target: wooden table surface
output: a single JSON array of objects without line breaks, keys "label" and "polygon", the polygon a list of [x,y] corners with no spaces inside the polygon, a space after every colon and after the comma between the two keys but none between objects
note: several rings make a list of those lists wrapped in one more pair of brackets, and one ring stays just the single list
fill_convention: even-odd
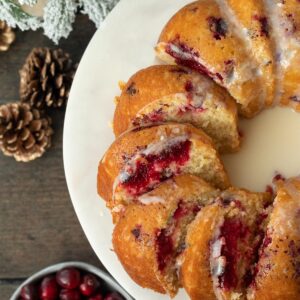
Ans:
[{"label": "wooden table surface", "polygon": [[[16,287],[24,278],[46,266],[63,261],[76,260],[87,262],[102,267],[87,241],[72,207],[66,184],[63,166],[62,151],[62,140],[64,113],[64,109],[50,113],[53,119],[55,134],[53,140],[53,145],[43,157],[29,163],[20,163],[11,158],[3,156],[0,152],[0,288],[0,299],[4,300],[9,298]],[[26,57],[33,47],[57,47],[39,31],[35,32],[31,31],[26,32],[16,31],[16,40],[8,52],[0,52],[0,104],[18,100],[19,75],[18,71],[23,64]],[[96,29],[86,16],[77,16],[74,29],[68,39],[62,40],[59,46],[70,53],[74,61],[79,61],[88,43]]]}]

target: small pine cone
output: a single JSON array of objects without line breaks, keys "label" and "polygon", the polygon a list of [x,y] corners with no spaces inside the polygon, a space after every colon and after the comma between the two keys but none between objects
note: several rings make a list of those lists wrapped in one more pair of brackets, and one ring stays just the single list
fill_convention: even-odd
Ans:
[{"label": "small pine cone", "polygon": [[33,107],[40,109],[47,107],[61,107],[66,104],[69,94],[70,89],[76,68],[69,56],[69,54],[60,49],[54,50],[47,48],[34,48],[28,56],[24,65],[20,71],[20,94],[21,102],[29,103]]},{"label": "small pine cone", "polygon": [[11,103],[0,106],[0,148],[6,156],[13,156],[18,161],[28,162],[42,156],[46,149],[50,147],[51,143],[51,137],[53,133],[53,129],[51,127],[51,119],[43,114],[36,108],[31,108],[27,103]]},{"label": "small pine cone", "polygon": [[15,34],[11,27],[8,26],[5,21],[1,21],[0,19],[0,51],[7,51],[15,39]]}]

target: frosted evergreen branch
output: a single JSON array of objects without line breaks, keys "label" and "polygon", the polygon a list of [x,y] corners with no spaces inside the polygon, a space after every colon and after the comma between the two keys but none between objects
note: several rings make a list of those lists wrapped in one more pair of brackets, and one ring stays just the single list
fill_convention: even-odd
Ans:
[{"label": "frosted evergreen branch", "polygon": [[120,0],[79,0],[79,3],[82,8],[82,12],[83,14],[87,14],[91,20],[95,23],[96,27],[98,28],[108,13],[119,1]]},{"label": "frosted evergreen branch", "polygon": [[38,18],[30,15],[23,11],[21,7],[18,4],[11,0],[0,0],[0,19],[6,21],[7,24],[12,27],[18,27],[22,30],[26,30],[30,29],[35,30],[41,26],[41,20]]},{"label": "frosted evergreen branch", "polygon": [[32,6],[36,4],[37,2],[37,0],[18,0],[18,1],[21,5],[25,5],[23,4],[27,5]]},{"label": "frosted evergreen branch", "polygon": [[40,27],[44,28],[44,33],[57,44],[61,37],[67,37],[72,30],[72,25],[75,19],[77,10],[80,6],[80,12],[88,15],[91,20],[99,27],[101,23],[114,6],[120,1],[118,0],[48,0],[44,9],[44,14],[43,18],[32,16],[24,11],[21,6],[24,4],[32,6],[36,4],[39,0],[0,0],[0,19],[6,21],[9,26],[14,27],[18,27],[22,30],[26,30],[30,29],[35,30]]},{"label": "frosted evergreen branch", "polygon": [[72,23],[74,22],[77,9],[78,5],[76,1],[70,0],[48,0],[48,1],[44,9],[44,21],[43,26],[46,37],[47,36],[57,44],[60,38],[63,37],[67,38],[69,34],[72,30]]}]

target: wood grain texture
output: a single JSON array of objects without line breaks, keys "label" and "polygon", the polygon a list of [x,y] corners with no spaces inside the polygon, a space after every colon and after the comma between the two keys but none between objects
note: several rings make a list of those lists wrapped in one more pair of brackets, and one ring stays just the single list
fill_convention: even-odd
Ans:
[{"label": "wood grain texture", "polygon": [[1,300],[5,300],[10,299],[10,298],[18,286],[19,284],[14,282],[12,283],[1,283],[0,281],[0,298]]},{"label": "wood grain texture", "polygon": [[[79,260],[101,266],[86,239],[75,215],[69,196],[64,175],[62,155],[62,141],[64,110],[58,110],[51,113],[55,134],[53,140],[53,145],[43,157],[29,163],[17,163],[13,158],[5,157],[0,153],[0,291],[1,299],[9,299],[6,295],[10,294],[15,287],[7,284],[7,280],[26,277],[42,268],[54,263],[70,260]],[[57,47],[39,31],[34,31],[23,32],[17,31],[16,41],[8,52],[0,53],[0,104],[14,101],[18,99],[19,80],[18,72],[32,48],[48,46],[52,48]],[[78,16],[73,31],[68,39],[61,42],[59,46],[70,53],[74,61],[79,61],[90,39],[95,31],[95,27],[86,16]],[[6,279],[6,283],[1,285],[1,279]]]}]

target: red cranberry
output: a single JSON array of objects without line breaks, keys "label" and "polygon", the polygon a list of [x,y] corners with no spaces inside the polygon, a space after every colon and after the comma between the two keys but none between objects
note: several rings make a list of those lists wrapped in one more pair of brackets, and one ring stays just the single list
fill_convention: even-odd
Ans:
[{"label": "red cranberry", "polygon": [[26,284],[21,290],[21,296],[22,300],[37,300],[38,298],[38,292],[37,287],[32,284]]},{"label": "red cranberry", "polygon": [[43,300],[55,300],[58,296],[58,286],[57,284],[54,276],[46,276],[42,281],[40,287],[40,298]]},{"label": "red cranberry", "polygon": [[119,294],[115,292],[109,294],[103,299],[106,300],[124,300],[124,298]]},{"label": "red cranberry", "polygon": [[104,299],[102,295],[103,294],[98,294],[96,295],[95,295],[91,297],[88,298],[88,300],[103,300]]},{"label": "red cranberry", "polygon": [[79,290],[74,289],[72,290],[66,289],[62,289],[59,295],[59,299],[64,300],[79,300],[81,299],[81,295],[79,291]]},{"label": "red cranberry", "polygon": [[80,283],[80,271],[75,268],[66,268],[62,270],[58,272],[57,271],[56,277],[57,283],[62,287],[66,289],[74,289],[78,287]]},{"label": "red cranberry", "polygon": [[100,287],[100,283],[98,279],[94,275],[90,274],[88,274],[83,277],[83,280],[80,286],[80,290],[83,295],[86,296],[90,296],[96,292],[99,288]]}]

